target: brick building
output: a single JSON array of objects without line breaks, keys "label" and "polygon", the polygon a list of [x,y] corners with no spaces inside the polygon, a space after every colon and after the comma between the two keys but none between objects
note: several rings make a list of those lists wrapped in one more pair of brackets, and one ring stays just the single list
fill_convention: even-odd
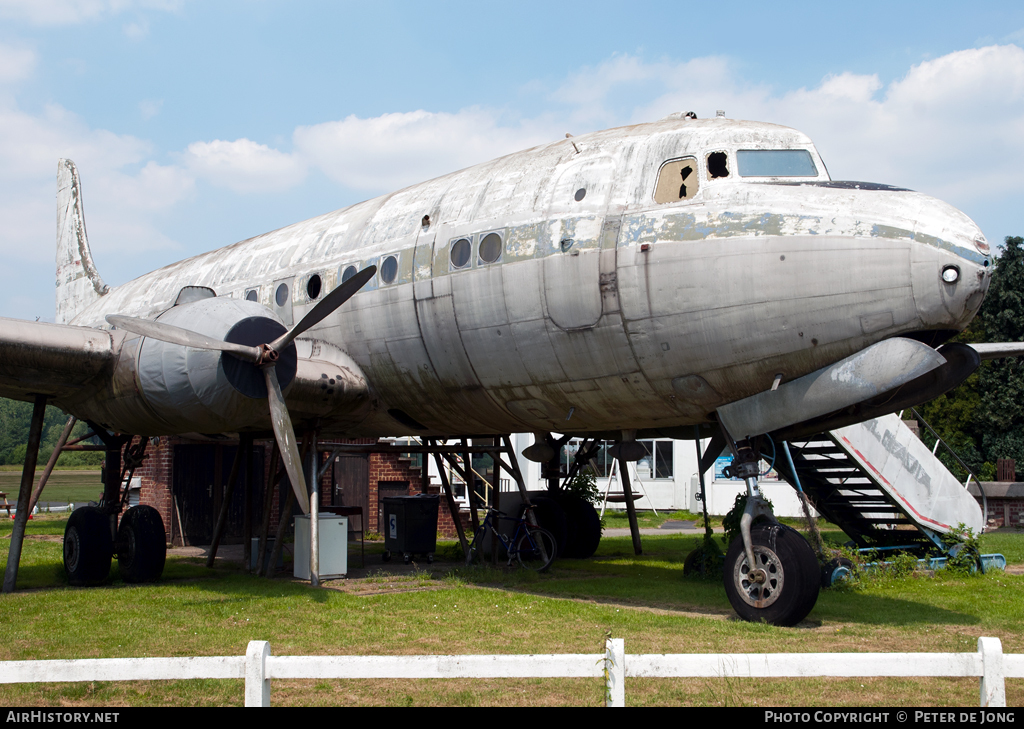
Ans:
[{"label": "brick building", "polygon": [[[155,507],[162,516],[167,535],[172,544],[206,545],[210,543],[238,447],[238,440],[222,439],[191,440],[179,437],[162,437],[148,447],[145,463],[134,472],[140,502]],[[366,533],[379,532],[380,499],[388,496],[409,495],[423,492],[440,494],[440,486],[437,482],[425,484],[419,457],[389,453],[343,454],[327,470],[320,482],[320,506],[325,510],[332,506],[359,506],[363,508]],[[246,484],[251,482],[250,503],[253,535],[258,535],[264,512],[265,487],[268,482],[273,441],[255,441],[252,464],[241,462],[239,475],[229,508],[224,543],[239,543],[243,538],[246,506]],[[271,531],[276,530],[290,485],[286,476],[271,493]],[[441,494],[438,522],[439,535],[453,538],[457,532],[445,499]],[[374,444],[373,439],[334,441],[339,443]],[[463,525],[468,522],[468,513],[459,513]],[[321,464],[327,460],[327,454],[321,454]]]}]

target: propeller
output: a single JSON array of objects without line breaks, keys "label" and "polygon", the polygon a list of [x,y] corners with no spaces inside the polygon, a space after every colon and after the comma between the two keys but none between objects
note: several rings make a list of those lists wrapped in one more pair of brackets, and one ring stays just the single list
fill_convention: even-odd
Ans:
[{"label": "propeller", "polygon": [[189,330],[157,321],[120,315],[107,315],[106,320],[115,327],[152,339],[194,348],[221,351],[253,364],[262,370],[265,379],[272,426],[289,479],[303,513],[309,513],[309,502],[293,425],[277,378],[275,369],[279,354],[290,346],[296,338],[331,314],[367,283],[377,271],[376,266],[371,265],[356,274],[336,288],[315,306],[292,328],[273,341],[254,347],[223,341]]}]

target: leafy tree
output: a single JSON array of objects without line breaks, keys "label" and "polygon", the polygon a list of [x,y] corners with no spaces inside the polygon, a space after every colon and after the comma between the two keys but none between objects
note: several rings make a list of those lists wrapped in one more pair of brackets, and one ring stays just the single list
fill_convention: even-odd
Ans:
[{"label": "leafy tree", "polygon": [[[981,432],[981,449],[992,463],[998,458],[1013,458],[1024,467],[1024,364],[1018,356],[991,361],[980,369],[978,386],[980,394],[979,425]],[[991,285],[980,313],[987,341],[1024,341],[1024,237],[1006,237],[1004,251],[997,261]]]},{"label": "leafy tree", "polygon": [[[22,465],[25,458],[33,408],[33,403],[0,398],[0,465]],[[52,406],[47,406],[45,414],[38,461],[41,467],[48,460],[67,421],[67,414]],[[90,465],[100,466],[103,456],[102,452],[69,452],[61,454],[57,465],[62,467]],[[88,433],[88,426],[83,422],[77,422],[71,437],[79,437]]]}]

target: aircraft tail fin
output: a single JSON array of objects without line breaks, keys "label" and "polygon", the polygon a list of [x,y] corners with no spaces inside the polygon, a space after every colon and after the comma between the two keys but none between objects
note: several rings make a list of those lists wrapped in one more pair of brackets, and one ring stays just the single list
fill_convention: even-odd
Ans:
[{"label": "aircraft tail fin", "polygon": [[88,241],[85,223],[80,180],[75,164],[70,159],[61,159],[58,164],[57,179],[57,239],[56,262],[56,323],[68,324],[76,315],[108,292],[109,288],[102,280],[93,261]]}]

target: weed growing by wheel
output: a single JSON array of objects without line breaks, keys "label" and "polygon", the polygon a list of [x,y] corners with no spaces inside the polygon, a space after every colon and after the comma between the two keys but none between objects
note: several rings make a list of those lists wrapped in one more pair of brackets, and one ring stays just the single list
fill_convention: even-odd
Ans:
[{"label": "weed growing by wheel", "polygon": [[948,556],[945,569],[952,574],[967,576],[980,573],[977,566],[981,563],[979,538],[973,531],[962,522],[956,526],[954,530],[943,536],[943,542],[947,547]]}]

